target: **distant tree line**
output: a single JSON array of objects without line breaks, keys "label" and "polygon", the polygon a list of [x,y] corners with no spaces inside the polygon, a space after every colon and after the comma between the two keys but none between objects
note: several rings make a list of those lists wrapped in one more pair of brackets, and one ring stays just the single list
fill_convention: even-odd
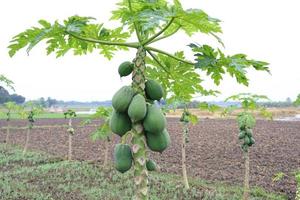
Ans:
[{"label": "distant tree line", "polygon": [[0,86],[0,104],[3,104],[10,101],[14,102],[18,104],[21,104],[25,102],[25,97],[22,96],[17,94],[9,94],[9,93],[4,87]]}]

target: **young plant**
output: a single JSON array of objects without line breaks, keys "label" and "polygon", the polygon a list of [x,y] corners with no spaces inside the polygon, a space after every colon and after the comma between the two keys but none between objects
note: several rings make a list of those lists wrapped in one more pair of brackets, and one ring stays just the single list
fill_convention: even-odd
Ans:
[{"label": "young plant", "polygon": [[[146,168],[147,159],[147,145],[151,150],[162,152],[170,143],[169,133],[165,130],[166,122],[161,110],[153,104],[155,100],[160,100],[163,95],[162,87],[156,82],[150,79],[148,74],[155,74],[158,70],[162,73],[159,77],[155,77],[155,81],[159,79],[163,86],[174,80],[179,84],[185,78],[186,84],[180,89],[187,90],[193,84],[193,80],[188,81],[190,75],[187,71],[199,69],[205,72],[214,79],[215,83],[219,84],[225,71],[243,84],[247,85],[246,69],[251,68],[258,70],[268,71],[267,63],[248,59],[246,55],[242,54],[227,56],[219,49],[214,49],[207,45],[190,44],[189,46],[194,53],[196,62],[189,61],[185,57],[183,51],[173,54],[151,46],[155,42],[166,39],[181,30],[189,36],[199,33],[209,34],[221,42],[217,34],[221,33],[220,20],[210,17],[203,11],[199,9],[192,9],[184,10],[179,0],[174,0],[173,5],[165,0],[148,1],[128,0],[119,0],[117,11],[113,11],[112,20],[119,20],[122,25],[109,30],[101,23],[93,23],[94,18],[88,17],[72,16],[60,23],[56,21],[52,24],[43,19],[39,21],[40,27],[30,28],[14,37],[9,48],[9,55],[12,56],[22,48],[27,48],[28,54],[40,41],[47,41],[47,54],[55,53],[58,58],[73,50],[75,55],[83,55],[97,50],[108,59],[112,59],[115,52],[119,50],[127,50],[132,47],[138,51],[132,62],[122,63],[119,70],[120,76],[132,75],[132,86],[124,86],[114,95],[113,102],[114,109],[110,123],[112,131],[123,137],[132,135],[132,145],[118,144],[115,149],[115,157],[117,162],[125,165],[124,171],[131,167],[132,160],[134,164],[135,199],[148,199],[148,172]],[[147,68],[150,72],[146,73],[146,61],[147,55],[154,61]],[[126,42],[134,33],[137,38],[137,42]],[[180,67],[174,74],[171,70],[172,63]]]},{"label": "young plant", "polygon": [[9,142],[10,128],[11,115],[12,113],[16,113],[20,108],[20,106],[19,106],[14,102],[6,102],[5,104],[4,102],[4,107],[6,110],[6,117],[7,115],[6,119],[7,123],[6,136],[5,143],[7,144]]},{"label": "young plant", "polygon": [[[243,200],[249,200],[250,190],[249,180],[250,176],[250,160],[249,156],[250,152],[250,147],[255,144],[254,136],[253,133],[253,129],[256,123],[256,119],[253,113],[255,111],[260,111],[261,116],[267,118],[272,119],[272,114],[263,107],[258,104],[259,101],[264,100],[270,100],[266,96],[247,93],[242,93],[240,94],[234,95],[226,99],[225,101],[233,100],[239,102],[241,106],[242,111],[238,114],[237,119],[238,126],[239,128],[239,132],[238,139],[242,141],[241,147],[244,153],[245,164],[245,168],[244,189]],[[229,108],[225,109],[225,113],[231,112],[235,109],[238,109],[238,106],[232,106]]]},{"label": "young plant", "polygon": [[30,140],[30,134],[32,129],[33,129],[35,121],[36,121],[36,116],[41,113],[43,112],[43,110],[39,105],[35,105],[35,104],[31,102],[27,102],[24,107],[22,107],[19,109],[19,113],[22,119],[27,119],[28,123],[28,126],[26,136],[25,144],[23,150],[23,155],[25,155],[27,151]]},{"label": "young plant", "polygon": [[103,121],[99,127],[91,134],[91,137],[93,141],[98,140],[104,140],[105,147],[104,148],[104,156],[103,167],[104,169],[107,168],[108,162],[109,149],[112,133],[111,129],[110,128],[110,119],[112,115],[113,109],[110,107],[105,107],[101,106],[97,108],[96,113],[91,116],[90,117],[89,119],[84,122],[86,124],[91,123],[91,120],[101,119]]},{"label": "young plant", "polygon": [[72,119],[76,117],[77,116],[75,111],[70,109],[65,112],[64,111],[64,115],[65,119],[68,119],[68,130],[67,128],[68,136],[68,160],[71,161],[72,159],[72,139],[75,132],[75,131],[72,124]]}]

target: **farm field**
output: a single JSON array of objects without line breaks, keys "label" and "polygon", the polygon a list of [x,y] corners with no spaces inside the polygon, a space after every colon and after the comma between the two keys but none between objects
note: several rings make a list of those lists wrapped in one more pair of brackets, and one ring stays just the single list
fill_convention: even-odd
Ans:
[{"label": "farm field", "polygon": [[[131,186],[132,171],[122,175],[111,168],[103,169],[96,163],[92,164],[85,161],[75,161],[69,162],[57,157],[51,156],[49,154],[38,152],[28,152],[24,158],[22,152],[17,146],[5,146],[1,143],[0,148],[0,190],[1,194],[0,199],[40,199],[44,200],[57,199],[77,200],[86,199],[105,199],[103,200],[122,199],[129,200],[134,192]],[[242,195],[242,191],[241,187],[229,186],[219,183],[212,183],[198,179],[191,179],[191,192],[187,192],[182,186],[180,182],[180,177],[172,174],[152,172],[150,178],[150,199],[229,199],[236,200],[240,199]],[[252,188],[251,195],[256,199],[286,199],[282,196],[268,193],[260,188]]]},{"label": "farm field", "polygon": [[[195,126],[190,126],[190,141],[187,145],[187,166],[188,176],[191,177],[192,191],[189,195],[197,195],[199,196],[180,197],[176,199],[200,199],[199,190],[206,190],[199,179],[233,186],[242,186],[244,165],[242,152],[236,136],[237,130],[236,120],[224,119],[203,119]],[[258,120],[255,130],[256,143],[251,150],[250,157],[251,157],[250,170],[251,175],[250,184],[261,188],[271,193],[282,193],[288,197],[282,199],[291,199],[295,198],[296,184],[292,173],[299,168],[300,160],[300,122],[287,122]],[[47,164],[52,162],[48,155],[54,156],[57,163],[57,157],[64,158],[67,154],[67,137],[66,128],[60,127],[54,128],[37,128],[32,130],[31,139],[29,146],[30,150],[46,153],[47,156],[34,155],[45,161],[33,161],[33,167],[26,160],[20,161],[12,161],[13,168],[1,165],[1,176],[7,177],[5,185],[14,184],[17,179],[15,173],[21,173],[24,166],[25,173],[20,177],[22,181],[33,181],[32,187],[37,189],[34,185],[46,177],[48,172],[40,173],[32,180],[26,180],[35,166],[38,162],[46,165],[39,167],[40,171],[45,168],[51,171],[51,167],[47,168]],[[88,170],[100,166],[102,161],[104,144],[100,141],[92,142],[88,135],[96,128],[95,124],[85,127],[76,127],[73,145],[73,155],[77,162],[68,163],[63,161],[53,165],[53,170],[60,173],[66,174],[58,169],[65,168],[70,174],[69,179],[74,178],[77,168],[79,174],[86,177],[83,173],[96,173],[100,176],[104,176],[103,172],[95,170]],[[149,191],[159,194],[162,188],[168,188],[168,184],[173,184],[168,192],[162,192],[176,195],[176,188],[180,187],[179,178],[175,182],[167,180],[173,179],[176,174],[181,176],[181,150],[180,146],[181,128],[177,118],[168,118],[168,128],[172,142],[170,147],[162,154],[150,152],[150,157],[157,161],[164,175],[155,174],[151,175],[154,184],[165,185]],[[23,145],[25,141],[25,130],[11,130],[10,142],[15,145]],[[207,199],[239,199],[242,192],[238,189],[233,190],[225,189],[223,194],[215,194],[221,198],[212,197]],[[59,125],[67,124],[65,119],[41,119],[36,122],[36,126]],[[64,199],[82,198],[79,195],[71,194],[71,185],[65,185],[64,191],[69,194]],[[1,148],[5,155],[3,159],[14,159],[9,156],[20,156],[17,150],[6,151]],[[258,195],[257,199],[281,199],[273,197],[262,196],[264,192],[258,188],[251,197]],[[119,176],[117,172],[110,171],[107,176],[111,176],[109,180],[118,179],[131,180],[123,176]],[[280,172],[287,174],[283,179],[277,182],[272,181],[273,177]],[[15,120],[11,122],[14,126],[26,126],[25,121]],[[110,193],[130,196],[130,191],[120,189],[117,193]],[[43,190],[52,190],[57,185],[48,183]],[[0,134],[0,140],[2,144],[5,137],[5,130],[1,129]],[[152,199],[166,199],[150,194]],[[0,123],[0,127],[4,127],[6,123],[3,119]],[[80,120],[74,120],[75,127],[79,125]],[[115,136],[112,143],[116,143],[119,139]],[[95,188],[96,197],[92,195],[90,199],[96,198],[98,193]],[[118,184],[114,186],[102,186],[105,187],[122,187]],[[112,160],[112,151],[113,145],[111,145],[110,154]],[[107,199],[119,199],[114,197],[107,197]],[[90,167],[86,162],[93,163]],[[77,191],[83,189],[78,186]],[[25,190],[24,185],[19,186]],[[53,181],[58,181],[54,176]],[[72,165],[76,166],[73,171]],[[5,161],[1,163],[11,163]],[[217,192],[222,192],[220,188]],[[169,195],[168,199],[173,199]],[[83,181],[90,182],[88,179]]]}]

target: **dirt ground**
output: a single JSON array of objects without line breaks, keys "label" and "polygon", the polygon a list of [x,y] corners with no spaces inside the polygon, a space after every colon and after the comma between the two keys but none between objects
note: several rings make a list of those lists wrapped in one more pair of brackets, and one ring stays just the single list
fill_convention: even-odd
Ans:
[{"label": "dirt ground", "polygon": [[[251,186],[261,186],[269,191],[280,192],[287,194],[291,200],[295,195],[296,185],[293,174],[295,170],[300,169],[300,122],[263,121],[259,120],[254,131],[254,136],[256,140],[256,144],[251,148],[250,156]],[[237,137],[237,126],[235,120],[226,119],[203,119],[195,126],[191,126],[190,141],[187,146],[187,165],[188,175],[191,176],[213,181],[220,181],[231,184],[238,185],[242,185],[243,181],[243,155]],[[68,140],[68,136],[66,132],[66,128],[58,127],[54,128],[37,128],[32,131],[29,149],[44,151],[54,155],[63,156],[67,156]],[[167,172],[181,174],[181,151],[180,147],[181,135],[181,126],[177,118],[168,118],[168,128],[172,141],[171,145],[163,154],[155,153],[150,153],[150,156],[162,167],[162,171]],[[96,126],[89,126],[75,128],[76,133],[74,137],[74,158],[80,160],[97,160],[101,161],[104,156],[104,143],[100,141],[93,142],[89,136]],[[19,130],[11,130],[10,143],[22,145],[25,143],[26,130]],[[37,121],[36,125],[53,125],[66,124],[65,119],[44,119]],[[272,181],[275,174],[281,172],[287,174],[283,179],[277,182]],[[14,121],[12,126],[25,126],[25,121]],[[119,138],[115,136],[111,143],[110,155],[112,156],[113,143],[118,142]],[[0,142],[3,142],[5,137],[5,129],[0,130]],[[1,120],[0,127],[5,127],[6,121]],[[79,119],[74,123],[79,126]]]}]

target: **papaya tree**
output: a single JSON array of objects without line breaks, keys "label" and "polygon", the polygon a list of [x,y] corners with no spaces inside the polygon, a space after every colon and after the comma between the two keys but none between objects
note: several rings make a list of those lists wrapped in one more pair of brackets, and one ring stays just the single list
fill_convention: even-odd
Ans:
[{"label": "papaya tree", "polygon": [[5,111],[6,109],[6,119],[7,123],[6,132],[6,136],[5,143],[7,144],[9,141],[10,130],[11,126],[10,123],[11,119],[11,115],[12,113],[16,113],[20,108],[20,106],[19,106],[14,102],[7,102],[3,104],[4,106]]},{"label": "papaya tree", "polygon": [[64,112],[64,115],[65,119],[68,119],[68,127],[67,131],[68,135],[68,160],[71,161],[72,159],[72,139],[75,132],[74,127],[73,129],[72,119],[76,117],[77,116],[75,111],[71,109],[70,109],[68,110],[66,110],[68,111]]},{"label": "papaya tree", "polygon": [[250,174],[250,147],[254,145],[255,141],[253,133],[253,129],[256,123],[256,119],[254,113],[255,111],[259,111],[259,114],[263,117],[270,119],[272,119],[272,114],[266,110],[266,108],[260,105],[259,101],[265,100],[269,100],[267,96],[247,93],[241,93],[227,98],[225,101],[231,101],[229,100],[235,101],[240,103],[240,107],[238,106],[231,106],[226,108],[224,112],[228,114],[236,109],[242,109],[238,115],[237,120],[239,131],[238,139],[242,141],[241,147],[243,151],[244,155],[245,170],[244,185],[244,189],[243,200],[249,200],[250,188],[249,182]]},{"label": "papaya tree", "polygon": [[[30,28],[13,37],[9,49],[9,55],[13,56],[21,49],[26,48],[28,53],[42,41],[46,41],[47,54],[55,53],[57,57],[63,56],[72,49],[75,55],[83,55],[96,51],[108,59],[112,59],[115,52],[121,50],[136,49],[137,53],[133,59],[122,63],[119,70],[121,76],[132,74],[132,86],[123,86],[112,98],[114,110],[110,122],[111,130],[122,137],[132,137],[131,145],[119,144],[115,147],[115,162],[123,165],[122,170],[127,171],[134,163],[134,176],[135,190],[134,199],[148,199],[148,172],[146,168],[147,156],[147,145],[150,150],[161,152],[167,148],[170,143],[170,137],[166,129],[166,120],[161,111],[154,103],[163,97],[162,88],[165,82],[172,81],[172,72],[168,69],[169,65],[161,63],[160,57],[166,60],[181,66],[181,75],[173,77],[178,83],[183,79],[187,79],[186,68],[198,69],[205,72],[218,84],[226,72],[244,84],[248,84],[246,73],[247,68],[253,68],[257,70],[268,71],[267,63],[248,59],[246,55],[242,54],[227,56],[219,49],[215,49],[207,45],[193,44],[189,45],[195,57],[195,62],[186,59],[183,52],[176,53],[164,51],[153,46],[155,42],[169,38],[180,30],[189,36],[199,33],[210,35],[220,42],[219,33],[221,33],[220,20],[211,17],[200,9],[184,9],[179,0],[175,0],[171,3],[165,0],[120,0],[112,14],[111,20],[117,20],[121,23],[120,27],[107,28],[101,23],[97,23],[94,18],[77,16],[70,17],[61,23],[57,20],[53,24],[43,19],[39,21],[39,26]],[[162,86],[148,77],[146,71],[146,60],[147,56],[155,61],[155,65],[149,65],[152,70],[161,70],[166,79],[162,82]],[[135,33],[137,42],[127,42]],[[189,89],[189,86],[181,89]]]},{"label": "papaya tree", "polygon": [[19,109],[19,113],[22,119],[27,119],[28,124],[25,143],[23,150],[23,155],[25,155],[27,151],[30,140],[30,138],[31,130],[33,129],[35,121],[36,121],[36,116],[42,112],[43,110],[43,108],[38,105],[37,105],[32,102],[27,102],[24,106]]},{"label": "papaya tree", "polygon": [[99,140],[103,140],[104,142],[104,153],[103,164],[103,168],[107,168],[108,163],[109,147],[112,135],[112,132],[110,128],[110,119],[113,111],[111,107],[107,107],[101,106],[97,108],[96,113],[89,117],[89,119],[84,121],[84,124],[89,124],[93,120],[99,119],[103,120],[103,121],[99,127],[93,132],[92,131],[91,137],[93,141]]}]

